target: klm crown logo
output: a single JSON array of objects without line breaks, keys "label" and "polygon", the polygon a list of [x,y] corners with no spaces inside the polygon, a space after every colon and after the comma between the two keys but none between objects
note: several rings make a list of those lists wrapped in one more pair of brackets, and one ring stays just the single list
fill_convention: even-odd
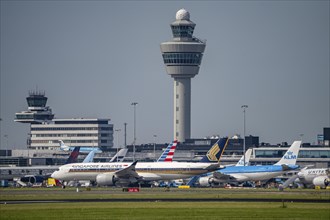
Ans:
[{"label": "klm crown logo", "polygon": [[293,159],[297,159],[297,155],[294,155],[292,151],[288,151],[284,156],[284,159],[288,159],[289,160]]}]

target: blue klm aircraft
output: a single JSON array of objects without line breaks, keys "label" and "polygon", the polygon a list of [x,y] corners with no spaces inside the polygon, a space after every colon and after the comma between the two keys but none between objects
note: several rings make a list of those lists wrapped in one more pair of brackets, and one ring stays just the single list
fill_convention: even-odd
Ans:
[{"label": "blue klm aircraft", "polygon": [[[300,165],[296,165],[296,161],[298,157],[298,154],[300,149],[301,141],[295,141],[287,151],[283,157],[274,165],[248,166],[229,166],[211,173],[209,173],[205,176],[199,176],[199,184],[202,186],[208,186],[215,183],[230,183],[237,182],[254,181],[258,181],[267,180],[273,178],[289,171],[298,169]],[[187,184],[193,185],[198,178],[194,178]]]}]

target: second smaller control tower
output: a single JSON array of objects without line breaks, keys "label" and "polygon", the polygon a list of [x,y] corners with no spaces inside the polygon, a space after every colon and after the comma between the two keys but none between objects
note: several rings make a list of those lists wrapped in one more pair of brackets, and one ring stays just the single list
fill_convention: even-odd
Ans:
[{"label": "second smaller control tower", "polygon": [[172,41],[161,43],[161,50],[167,73],[174,79],[174,139],[183,142],[187,139],[191,138],[191,95],[191,78],[198,74],[201,63],[202,57],[206,44],[204,42],[193,36],[193,32],[196,24],[191,21],[189,12],[184,9],[180,9],[176,14],[176,20],[171,25],[173,36]]},{"label": "second smaller control tower", "polygon": [[44,91],[39,91],[35,90],[37,91],[31,91],[30,90],[29,95],[26,99],[28,104],[28,111],[24,111],[16,113],[15,116],[15,122],[25,123],[36,124],[40,124],[46,121],[51,121],[54,117],[54,115],[51,110],[50,107],[46,106],[47,100],[47,98]]}]

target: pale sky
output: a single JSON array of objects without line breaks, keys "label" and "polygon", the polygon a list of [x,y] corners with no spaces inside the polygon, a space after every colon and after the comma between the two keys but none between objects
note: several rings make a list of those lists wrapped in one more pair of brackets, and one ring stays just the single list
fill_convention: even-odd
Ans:
[{"label": "pale sky", "polygon": [[8,148],[26,148],[26,141],[29,125],[14,122],[15,113],[27,109],[26,99],[29,90],[38,89],[45,90],[49,105],[57,118],[83,117],[88,118],[110,118],[116,129],[122,129],[118,144],[123,144],[123,123],[128,122],[127,132],[129,144],[133,139],[133,111],[132,102],[138,102],[136,114],[137,144],[154,142],[153,135],[157,135],[156,142],[161,143],[170,142],[173,138],[173,79],[167,75],[160,51],[160,43],[172,39],[170,25],[175,19],[175,14],[179,9],[184,8],[189,11],[191,20],[196,23],[194,35],[199,38],[208,40],[199,73],[192,81],[192,106],[191,131],[192,137],[199,138],[216,134],[223,136],[231,136],[235,134],[243,134],[243,113],[240,105],[249,105],[246,114],[246,134],[260,136],[260,141],[275,144],[285,142],[291,143],[303,134],[303,141],[313,143],[317,142],[317,134],[323,134],[323,127],[329,127],[330,84],[329,67],[329,1],[154,1],[2,1],[1,1],[1,120],[1,149]]}]

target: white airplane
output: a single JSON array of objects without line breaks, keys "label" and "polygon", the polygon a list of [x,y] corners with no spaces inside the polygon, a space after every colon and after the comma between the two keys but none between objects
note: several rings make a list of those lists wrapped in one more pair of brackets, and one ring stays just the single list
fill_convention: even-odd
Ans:
[{"label": "white airplane", "polygon": [[132,163],[82,163],[70,164],[62,166],[52,174],[53,178],[64,181],[76,180],[77,181],[84,180],[95,181],[99,186],[106,185],[126,186],[133,183],[154,181],[183,179],[209,172],[213,171],[219,168],[219,161],[222,154],[228,143],[228,138],[222,138],[215,144],[211,148],[199,163],[179,162],[172,163],[156,162],[147,162],[139,163],[136,161]]},{"label": "white airplane", "polygon": [[298,169],[300,165],[296,165],[296,161],[298,157],[298,154],[300,149],[301,141],[295,141],[287,151],[283,157],[277,163],[273,165],[251,166],[229,166],[209,174],[207,176],[199,178],[199,183],[203,186],[208,186],[214,183],[228,183],[237,182],[254,181],[258,181],[267,180],[275,177],[285,173],[289,171]]},{"label": "white airplane", "polygon": [[[88,153],[94,150],[96,150],[96,153],[102,153],[102,150],[98,148],[92,147],[87,147],[81,146],[80,148],[80,152]],[[76,147],[72,147],[65,145],[63,141],[61,140],[59,140],[60,144],[60,149],[64,151],[74,151],[72,150]]]},{"label": "white airplane", "polygon": [[322,188],[324,188],[330,185],[330,168],[324,168],[316,169],[318,168],[312,169],[306,169],[309,167],[306,167],[302,169],[298,173],[290,178],[283,184],[283,188],[285,188],[294,182],[299,184],[300,183],[304,185],[306,187],[314,186],[318,186]]}]

